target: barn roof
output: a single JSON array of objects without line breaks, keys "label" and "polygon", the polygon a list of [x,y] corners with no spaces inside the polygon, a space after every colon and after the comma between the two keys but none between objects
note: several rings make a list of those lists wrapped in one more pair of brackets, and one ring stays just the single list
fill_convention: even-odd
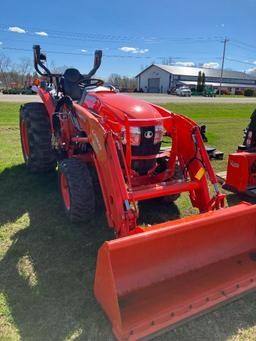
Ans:
[{"label": "barn roof", "polygon": [[[220,77],[221,75],[221,71],[222,70],[218,69],[199,67],[192,67],[182,66],[168,65],[156,64],[152,64],[147,68],[139,73],[136,77],[140,75],[145,71],[150,68],[150,67],[155,66],[171,74],[177,75],[192,76],[198,76],[199,71],[204,72],[206,77]],[[256,76],[253,76],[243,72],[224,70],[223,73],[223,78],[254,80],[256,80]]]}]

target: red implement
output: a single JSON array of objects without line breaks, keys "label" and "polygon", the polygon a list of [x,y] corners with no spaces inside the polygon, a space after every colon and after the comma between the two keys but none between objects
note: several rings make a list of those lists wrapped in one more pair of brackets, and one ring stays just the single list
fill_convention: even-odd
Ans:
[{"label": "red implement", "polygon": [[147,232],[104,243],[99,250],[95,283],[95,296],[108,316],[112,323],[114,335],[120,340],[136,340],[176,324],[195,315],[200,314],[227,300],[232,299],[251,289],[256,288],[256,224],[255,219],[256,207],[242,202],[240,205],[221,210],[208,212],[203,214],[157,225],[151,228],[145,228]]}]

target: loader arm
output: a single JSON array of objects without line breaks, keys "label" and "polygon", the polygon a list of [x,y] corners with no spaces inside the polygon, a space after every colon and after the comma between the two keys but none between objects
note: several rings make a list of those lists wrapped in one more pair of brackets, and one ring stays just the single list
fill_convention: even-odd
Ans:
[{"label": "loader arm", "polygon": [[129,231],[136,227],[136,211],[131,208],[122,170],[120,164],[117,153],[117,147],[110,130],[108,126],[100,123],[98,119],[93,116],[89,111],[74,102],[74,106],[80,118],[81,126],[86,132],[90,143],[94,151],[94,160],[104,199],[106,210],[106,214],[109,226],[113,228],[118,236],[121,237],[129,234]]}]

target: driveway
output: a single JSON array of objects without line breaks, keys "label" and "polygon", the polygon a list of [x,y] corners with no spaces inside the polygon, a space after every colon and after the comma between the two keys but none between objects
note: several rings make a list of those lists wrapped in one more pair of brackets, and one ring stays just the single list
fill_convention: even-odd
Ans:
[{"label": "driveway", "polygon": [[173,95],[161,94],[136,93],[129,93],[129,95],[142,99],[149,102],[156,103],[256,103],[256,97],[235,98],[231,97],[232,98],[226,97],[202,97],[204,96],[181,97]]},{"label": "driveway", "polygon": [[[256,103],[256,97],[241,98],[215,97],[216,98],[208,97],[203,97],[199,96],[193,97],[180,97],[172,95],[162,94],[157,94],[135,93],[126,94],[149,102],[156,103]],[[0,102],[16,102],[20,103],[33,102],[41,101],[38,95],[4,95],[0,93]]]},{"label": "driveway", "polygon": [[32,102],[36,102],[41,101],[40,97],[37,95],[5,95],[1,93],[0,94],[0,102],[14,102],[21,103]]}]

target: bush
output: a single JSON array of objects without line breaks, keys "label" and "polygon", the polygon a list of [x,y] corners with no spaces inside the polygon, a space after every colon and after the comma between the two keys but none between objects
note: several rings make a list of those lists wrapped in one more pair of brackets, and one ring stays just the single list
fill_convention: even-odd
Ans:
[{"label": "bush", "polygon": [[22,89],[21,92],[22,95],[35,95],[36,93],[31,90],[33,89],[29,88],[26,88],[28,89]]},{"label": "bush", "polygon": [[254,92],[253,89],[245,89],[244,94],[244,96],[250,97],[254,96]]},{"label": "bush", "polygon": [[13,89],[5,89],[3,90],[3,94],[20,94],[21,93],[21,89],[11,88]]},{"label": "bush", "polygon": [[[230,95],[231,93],[229,90],[224,88],[225,89],[221,89],[221,95]],[[219,89],[217,93],[218,95],[219,93]]]},{"label": "bush", "polygon": [[242,95],[243,96],[244,95],[244,91],[242,90],[240,90],[236,89],[235,91],[235,95]]},{"label": "bush", "polygon": [[19,94],[28,95],[35,94],[31,89],[31,88],[22,89],[18,88],[11,88],[9,89],[5,89],[1,92],[4,94]]}]

